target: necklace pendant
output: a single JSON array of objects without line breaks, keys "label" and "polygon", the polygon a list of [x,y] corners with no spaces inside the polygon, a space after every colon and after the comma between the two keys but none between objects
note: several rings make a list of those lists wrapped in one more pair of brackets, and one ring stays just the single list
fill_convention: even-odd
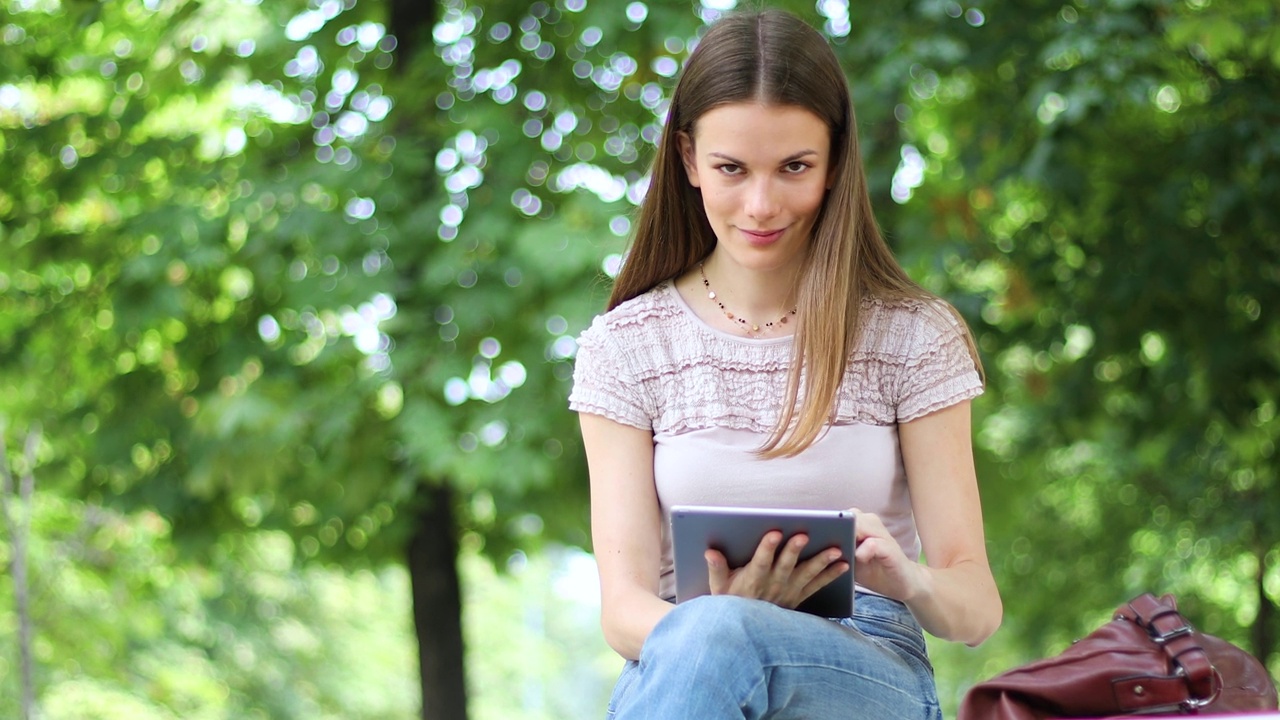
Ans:
[{"label": "necklace pendant", "polygon": [[[702,282],[707,291],[707,296],[710,300],[714,301],[726,318],[730,321],[738,324],[748,337],[755,337],[762,334],[762,325],[750,322],[745,318],[737,316],[726,308],[724,304],[717,299],[717,294],[711,287],[702,263],[698,263],[698,267]],[[775,324],[787,324],[790,315],[796,315],[797,309],[794,307],[776,321],[766,322],[764,326],[765,330],[771,330]]]}]

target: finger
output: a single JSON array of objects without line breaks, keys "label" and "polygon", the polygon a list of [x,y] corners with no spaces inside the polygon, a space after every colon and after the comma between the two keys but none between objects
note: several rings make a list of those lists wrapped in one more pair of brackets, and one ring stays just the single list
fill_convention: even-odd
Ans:
[{"label": "finger", "polygon": [[876,537],[868,537],[859,544],[854,553],[856,561],[864,563],[870,563],[877,560],[884,560],[889,558],[891,554],[891,550],[886,544],[882,538]]},{"label": "finger", "polygon": [[855,560],[859,562],[866,563],[872,561],[878,553],[876,537],[867,537],[861,538],[854,552]]},{"label": "finger", "polygon": [[813,578],[807,582],[802,590],[800,601],[803,601],[850,570],[850,564],[846,561],[840,560],[827,566]]},{"label": "finger", "polygon": [[881,519],[876,514],[870,513],[858,513],[856,516],[855,529],[855,540],[860,541],[869,537],[888,537],[889,534]]},{"label": "finger", "polygon": [[758,572],[767,572],[773,567],[778,547],[782,540],[782,533],[776,530],[767,532],[762,538],[748,566],[753,566]]},{"label": "finger", "polygon": [[842,560],[843,554],[839,548],[832,547],[816,554],[795,567],[794,576],[800,583],[807,583],[838,561]]},{"label": "finger", "polygon": [[790,574],[797,566],[801,554],[809,539],[806,534],[800,533],[789,539],[782,547],[773,563],[774,572],[780,572],[784,574]]},{"label": "finger", "polygon": [[786,607],[795,607],[819,588],[827,584],[844,572],[833,569],[834,565],[843,562],[842,552],[837,548],[829,548],[801,562],[785,575],[776,570],[770,577],[776,602]]},{"label": "finger", "polygon": [[728,591],[730,584],[730,571],[724,555],[718,551],[709,549],[703,554],[708,566],[709,586],[711,594],[716,595],[723,594]]},{"label": "finger", "polygon": [[733,581],[735,592],[741,591],[752,597],[776,601],[785,590],[786,575],[779,577],[775,569],[776,561],[779,551],[779,547],[783,545],[783,534],[776,530],[765,533],[751,561],[736,572]]}]

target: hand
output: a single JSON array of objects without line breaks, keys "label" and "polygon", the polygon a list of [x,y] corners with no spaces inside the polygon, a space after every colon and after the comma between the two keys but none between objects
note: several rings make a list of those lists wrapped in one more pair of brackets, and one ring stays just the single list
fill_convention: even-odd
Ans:
[{"label": "hand", "polygon": [[856,518],[855,529],[855,576],[859,585],[875,592],[900,601],[907,601],[924,591],[926,580],[924,567],[909,559],[877,515],[853,510]]},{"label": "hand", "polygon": [[798,559],[808,540],[807,535],[797,534],[784,544],[782,533],[776,530],[765,534],[751,560],[743,567],[731,570],[723,554],[715,550],[708,550],[705,554],[708,565],[711,594],[727,594],[764,600],[792,610],[814,593],[849,570],[849,563],[841,559],[839,548],[830,548],[801,563]]}]

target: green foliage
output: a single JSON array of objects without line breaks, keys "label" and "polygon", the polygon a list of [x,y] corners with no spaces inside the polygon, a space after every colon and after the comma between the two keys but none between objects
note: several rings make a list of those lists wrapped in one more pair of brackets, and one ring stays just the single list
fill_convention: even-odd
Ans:
[{"label": "green foliage", "polygon": [[[31,549],[42,717],[58,720],[129,718],[411,718],[418,714],[407,574],[394,565],[375,572],[317,565],[299,567],[296,547],[286,533],[266,531],[223,536],[204,563],[187,562],[173,543],[172,527],[153,511],[124,515],[37,491],[32,515],[37,542]],[[604,644],[599,632],[592,560],[582,552],[553,549],[534,557],[517,556],[500,575],[487,558],[467,550],[460,560],[467,595],[466,632],[474,670],[471,675],[472,709],[477,718],[586,718],[599,716],[621,662]],[[0,592],[0,717],[19,717],[11,587],[5,582]],[[0,541],[0,562],[11,562],[12,546]]]},{"label": "green foliage", "polygon": [[[937,94],[915,100],[906,135],[927,150],[930,173],[917,196],[935,210],[928,221],[961,246],[944,264],[951,286],[987,298],[972,318],[992,375],[987,417],[979,424],[979,444],[990,454],[984,488],[995,558],[1004,588],[1017,588],[1008,612],[1025,657],[1056,651],[1104,617],[1108,610],[1141,590],[1176,591],[1191,617],[1277,664],[1277,583],[1274,478],[1277,328],[1264,310],[1277,302],[1280,221],[1267,201],[1280,189],[1276,47],[1274,4],[1189,2],[1080,3],[1052,8],[1027,4],[985,8],[984,50],[970,52],[964,62],[935,66]],[[1062,597],[1081,611],[1063,613]]]},{"label": "green foliage", "polygon": [[[280,532],[223,535],[202,565],[184,561],[173,542],[171,525],[150,510],[126,515],[38,491],[33,505],[32,600],[42,717],[57,719],[135,717],[149,718],[298,717],[363,718],[413,717],[417,703],[406,577],[402,570],[344,572],[322,567],[299,569],[290,537]],[[11,587],[0,587],[3,622],[0,626],[0,715],[17,718],[16,665],[11,619]],[[0,555],[7,561],[12,546],[0,543]]]},{"label": "green foliage", "polygon": [[584,553],[553,548],[537,557],[513,556],[500,575],[488,560],[465,552],[461,569],[468,589],[466,620],[467,642],[477,660],[472,664],[470,712],[479,720],[589,718],[600,717],[623,661],[605,644],[599,629],[598,594],[593,560]]},{"label": "green foliage", "polygon": [[[33,551],[43,582],[67,582],[58,602],[94,632],[44,616],[41,696],[70,714],[104,696],[136,717],[241,710],[278,689],[270,678],[302,679],[288,712],[402,712],[407,690],[388,690],[385,708],[332,697],[317,656],[252,633],[247,647],[276,673],[250,673],[227,647],[264,603],[300,608],[308,560],[379,569],[402,555],[419,487],[448,481],[458,489],[463,548],[500,560],[553,539],[588,546],[584,472],[573,416],[563,410],[575,335],[600,308],[621,253],[675,70],[714,11],[700,3],[517,2],[441,2],[415,6],[421,33],[392,37],[389,4],[153,0],[106,3],[2,1],[0,58],[0,410],[17,427],[42,424],[40,521]],[[974,408],[991,553],[1006,600],[1006,628],[982,649],[935,647],[945,696],[954,698],[974,679],[1061,648],[1138,590],[1175,591],[1200,625],[1252,648],[1280,670],[1280,562],[1276,476],[1280,278],[1280,134],[1280,24],[1270,0],[1097,0],[961,3],[776,2],[825,28],[852,80],[867,171],[880,220],[910,272],[969,316],[988,370],[989,392]],[[336,621],[322,613],[297,620],[303,636]],[[70,656],[115,670],[80,674],[64,667]],[[381,569],[354,582],[367,589],[388,582]],[[499,663],[477,674],[507,678],[520,671]],[[106,664],[126,647],[147,661]],[[183,568],[182,582],[152,578],[165,567]],[[120,617],[88,612],[105,601]]]},{"label": "green foliage", "polygon": [[[461,239],[435,237],[442,205],[467,202],[455,173],[441,179],[439,148],[460,154],[455,164],[485,179],[476,201],[486,205],[524,185],[525,167],[490,162],[486,151],[501,135],[482,120],[503,116],[498,104],[477,100],[475,131],[446,117],[422,126],[414,118],[431,116],[437,98],[419,96],[446,68],[428,54],[399,72],[379,3],[313,8],[228,2],[152,4],[134,2],[43,11],[18,3],[6,28],[3,130],[23,129],[23,143],[6,143],[6,166],[28,168],[0,186],[0,219],[9,251],[1,262],[5,407],[21,420],[43,419],[56,439],[43,470],[53,483],[115,504],[158,509],[195,548],[226,529],[283,528],[301,539],[303,554],[398,555],[405,531],[396,508],[422,483],[449,482],[501,496],[500,510],[521,504],[528,490],[560,484],[569,492],[546,496],[547,533],[582,543],[581,476],[570,415],[546,423],[546,408],[564,405],[569,353],[546,362],[552,343],[588,318],[593,306],[581,293],[598,272],[600,203],[567,202],[558,219],[548,199],[537,223],[502,201]],[[500,522],[476,527],[491,537],[496,552],[530,540]],[[80,20],[65,46],[45,41],[70,20]],[[514,157],[535,157],[536,145],[515,143]]]}]

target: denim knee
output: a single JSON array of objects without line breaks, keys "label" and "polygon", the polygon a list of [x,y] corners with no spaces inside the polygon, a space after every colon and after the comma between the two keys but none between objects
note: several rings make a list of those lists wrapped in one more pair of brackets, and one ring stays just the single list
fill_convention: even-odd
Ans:
[{"label": "denim knee", "polygon": [[827,718],[848,716],[851,707],[869,717],[904,718],[936,718],[938,705],[931,672],[917,654],[916,640],[924,644],[913,618],[902,604],[877,598],[866,602],[856,621],[837,622],[759,601],[729,596],[706,596],[677,605],[656,625],[641,650],[639,662],[628,663],[610,705],[610,716],[622,720],[658,717],[683,718],[726,717]]},{"label": "denim knee", "polygon": [[660,621],[642,648],[641,663],[652,662],[667,651],[685,655],[693,647],[704,655],[710,652],[740,659],[754,642],[756,634],[752,628],[762,622],[767,622],[768,613],[786,612],[768,602],[726,595],[710,596],[696,598],[678,605]]}]

